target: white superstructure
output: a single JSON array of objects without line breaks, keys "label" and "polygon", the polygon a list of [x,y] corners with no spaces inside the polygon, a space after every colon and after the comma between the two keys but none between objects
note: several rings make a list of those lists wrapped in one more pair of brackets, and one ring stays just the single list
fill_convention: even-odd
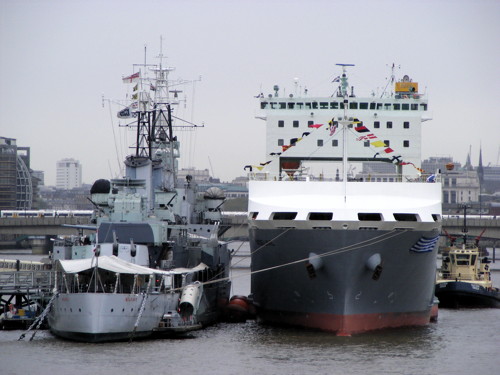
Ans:
[{"label": "white superstructure", "polygon": [[266,162],[281,153],[281,157],[294,158],[300,156],[302,160],[306,157],[316,161],[335,158],[341,159],[343,154],[341,133],[338,129],[332,130],[330,122],[344,118],[344,105],[349,116],[358,120],[369,131],[357,132],[354,128],[358,125],[350,126],[349,131],[353,134],[347,138],[350,160],[367,161],[377,158],[390,158],[399,157],[399,161],[408,162],[403,167],[402,174],[417,174],[421,163],[421,123],[431,119],[428,109],[427,97],[419,92],[418,84],[405,75],[400,82],[395,82],[393,91],[382,96],[358,97],[354,95],[354,88],[349,86],[344,63],[344,72],[338,79],[340,86],[336,93],[329,97],[312,97],[299,93],[281,96],[279,86],[274,86],[274,94],[260,95],[260,105],[261,113],[256,117],[266,121],[266,154],[269,158]]}]

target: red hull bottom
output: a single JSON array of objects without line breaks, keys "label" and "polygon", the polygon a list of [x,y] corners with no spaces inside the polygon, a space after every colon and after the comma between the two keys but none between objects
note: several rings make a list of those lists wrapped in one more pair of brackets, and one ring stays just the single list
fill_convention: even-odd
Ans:
[{"label": "red hull bottom", "polygon": [[350,336],[354,334],[362,333],[387,328],[391,328],[413,326],[426,326],[433,318],[437,319],[437,311],[426,310],[422,312],[400,313],[380,313],[368,314],[340,315],[317,313],[298,313],[267,311],[258,311],[257,315],[259,320],[265,323],[296,326],[326,331],[334,333],[338,336]]}]

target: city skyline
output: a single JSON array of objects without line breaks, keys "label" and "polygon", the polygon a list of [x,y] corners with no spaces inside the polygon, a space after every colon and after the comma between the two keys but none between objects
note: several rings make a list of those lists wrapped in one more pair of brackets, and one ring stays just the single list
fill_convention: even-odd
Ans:
[{"label": "city skyline", "polygon": [[499,25],[495,18],[500,12],[500,3],[486,0],[449,2],[444,0],[415,2],[390,0],[364,1],[226,1],[142,2],[141,9],[147,16],[147,28],[137,27],[137,3],[129,1],[19,1],[0,2],[0,104],[0,135],[17,139],[18,144],[31,147],[32,169],[45,171],[47,185],[55,185],[57,160],[70,157],[79,160],[84,167],[83,182],[91,183],[97,179],[117,177],[132,136],[117,126],[116,111],[107,105],[115,99],[124,99],[129,88],[121,79],[133,72],[132,64],[144,62],[144,46],[147,45],[147,62],[155,63],[163,35],[163,52],[167,57],[166,64],[177,68],[173,75],[193,82],[183,92],[194,105],[183,113],[188,120],[204,126],[195,131],[181,134],[181,166],[205,169],[226,182],[244,174],[244,165],[265,162],[265,123],[255,118],[258,108],[257,94],[271,94],[275,83],[288,92],[294,89],[294,78],[313,96],[329,96],[335,89],[332,79],[341,73],[335,63],[352,63],[356,65],[349,71],[350,81],[359,97],[384,88],[391,66],[395,62],[397,79],[408,73],[429,96],[429,112],[434,119],[422,125],[422,157],[449,156],[464,164],[471,145],[472,164],[477,165],[481,145],[484,166],[497,164],[499,150],[496,82],[500,79]]}]

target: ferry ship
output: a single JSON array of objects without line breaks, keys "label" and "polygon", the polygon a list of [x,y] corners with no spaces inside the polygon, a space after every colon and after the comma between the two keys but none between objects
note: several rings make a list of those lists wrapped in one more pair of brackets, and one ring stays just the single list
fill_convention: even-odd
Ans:
[{"label": "ferry ship", "polygon": [[[333,81],[340,83],[335,93],[326,97],[310,97],[298,90],[294,94],[282,95],[278,86],[274,86],[274,94],[258,96],[262,113],[257,117],[266,121],[267,134],[266,159],[258,165],[249,165],[249,232],[251,251],[251,296],[256,308],[257,318],[260,322],[305,327],[333,332],[342,336],[391,327],[427,325],[433,316],[437,245],[441,228],[441,187],[439,171],[423,171],[420,166],[421,123],[429,119],[427,96],[419,92],[418,84],[405,75],[401,81],[395,81],[394,70],[391,79],[393,90],[380,96],[357,97],[349,84],[347,70],[352,64],[340,64],[343,73]],[[363,164],[363,173],[354,174],[354,163]],[[377,174],[377,164],[383,166]]]}]

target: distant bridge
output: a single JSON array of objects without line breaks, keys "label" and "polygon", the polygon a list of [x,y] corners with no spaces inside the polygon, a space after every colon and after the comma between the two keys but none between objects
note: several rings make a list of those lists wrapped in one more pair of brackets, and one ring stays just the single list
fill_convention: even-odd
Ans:
[{"label": "distant bridge", "polygon": [[[76,228],[66,227],[63,225],[91,225],[88,217],[27,217],[23,218],[0,218],[0,235],[8,234],[37,236],[58,235],[68,235],[77,234],[78,232]],[[92,231],[86,230],[84,232],[90,232]]]},{"label": "distant bridge", "polygon": [[[7,234],[38,236],[61,235],[74,235],[78,233],[78,229],[62,225],[91,225],[88,217],[29,217],[25,218],[0,218],[0,235]],[[495,246],[496,242],[500,240],[500,217],[492,216],[467,215],[467,234],[472,237],[476,237],[482,234],[481,239],[482,244],[491,246]],[[225,238],[244,237],[248,236],[247,212],[223,212],[223,223],[232,226],[224,235]],[[462,235],[464,224],[463,215],[443,215],[443,231],[455,237]],[[83,234],[91,233],[93,230],[81,229]]]}]

